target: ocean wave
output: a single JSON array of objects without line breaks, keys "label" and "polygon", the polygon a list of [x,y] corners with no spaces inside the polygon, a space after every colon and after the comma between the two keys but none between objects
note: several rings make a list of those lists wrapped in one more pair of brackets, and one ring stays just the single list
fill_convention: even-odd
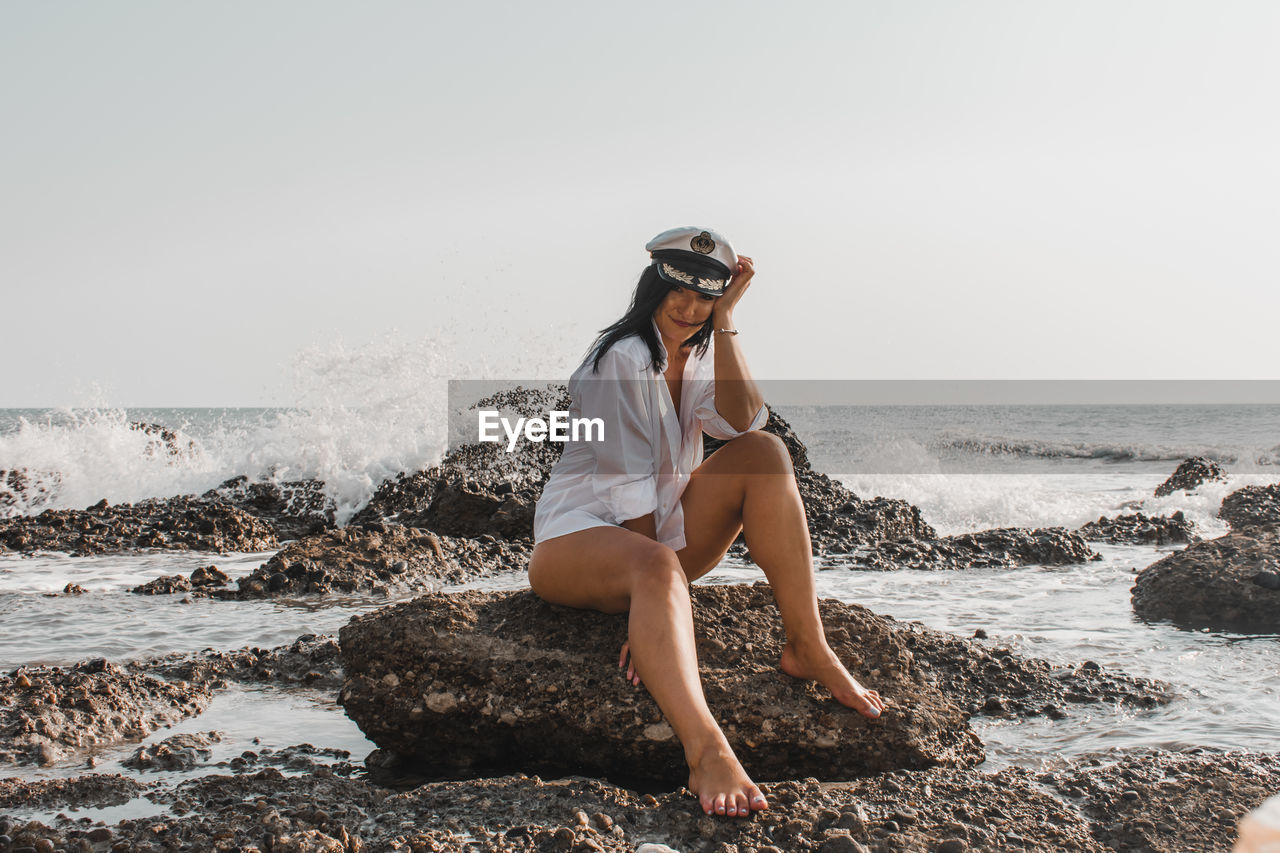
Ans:
[{"label": "ocean wave", "polygon": [[[1238,451],[1209,447],[1176,447],[1114,443],[1099,443],[991,437],[969,437],[941,436],[933,442],[933,446],[941,450],[993,457],[1017,457],[1043,459],[1082,459],[1115,462],[1178,462],[1193,456],[1203,456],[1221,464],[1235,464],[1241,460]],[[1257,459],[1258,464],[1275,464],[1280,455],[1280,448],[1275,448],[1268,454],[1260,454]]]}]

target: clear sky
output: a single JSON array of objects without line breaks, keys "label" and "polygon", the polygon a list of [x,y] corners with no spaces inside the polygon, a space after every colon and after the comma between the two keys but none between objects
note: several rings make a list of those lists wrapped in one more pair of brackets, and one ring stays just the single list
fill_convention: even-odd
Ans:
[{"label": "clear sky", "polygon": [[623,311],[650,236],[675,224],[711,225],[756,259],[758,274],[736,317],[754,372],[762,378],[845,379],[1276,379],[1280,216],[1280,5],[1272,2],[1043,2],[623,3],[157,2],[0,2],[0,328],[8,363],[0,381],[0,407],[104,403],[161,406],[290,404],[289,367],[337,351],[386,359],[424,359],[423,375],[566,378],[593,335]]}]

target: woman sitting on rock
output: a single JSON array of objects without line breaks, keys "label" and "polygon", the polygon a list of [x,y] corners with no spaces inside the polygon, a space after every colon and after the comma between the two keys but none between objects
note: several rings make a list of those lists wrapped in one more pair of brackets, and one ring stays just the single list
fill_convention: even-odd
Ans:
[{"label": "woman sitting on rock", "polygon": [[[612,613],[629,612],[628,640],[620,664],[636,685],[642,680],[681,741],[690,770],[689,784],[705,812],[742,817],[768,804],[740,764],[706,704],[698,672],[689,584],[716,567],[741,530],[752,556],[767,577],[781,613],[786,640],[779,665],[791,677],[821,681],[840,702],[869,717],[878,717],[885,704],[876,692],[862,688],[826,643],[817,605],[807,522],[788,450],[779,438],[761,430],[768,414],[738,345],[733,315],[754,274],[753,263],[713,230],[687,227],[663,232],[646,245],[653,262],[641,275],[628,313],[604,331],[569,383],[572,418],[601,418],[604,431],[567,443],[537,506],[534,549],[528,570],[532,590],[551,603]],[[703,461],[702,432],[728,442]]]}]

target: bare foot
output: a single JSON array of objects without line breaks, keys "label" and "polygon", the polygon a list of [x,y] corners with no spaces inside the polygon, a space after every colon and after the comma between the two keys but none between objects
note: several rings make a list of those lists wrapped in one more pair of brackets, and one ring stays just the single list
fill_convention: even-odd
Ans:
[{"label": "bare foot", "polygon": [[795,678],[818,681],[829,689],[836,700],[871,719],[878,718],[885,707],[885,703],[876,691],[866,689],[854,679],[838,658],[824,642],[822,649],[809,653],[803,653],[791,643],[787,643],[782,652],[780,664],[783,671]]},{"label": "bare foot", "polygon": [[704,813],[738,817],[746,817],[752,810],[768,809],[768,803],[760,789],[753,783],[727,744],[722,744],[706,749],[696,761],[691,761],[688,787],[698,797]]},{"label": "bare foot", "polygon": [[625,678],[636,686],[641,685],[641,680],[635,670],[634,662],[630,656],[629,641],[626,641],[622,646],[618,665],[620,669],[625,668],[626,671]]}]

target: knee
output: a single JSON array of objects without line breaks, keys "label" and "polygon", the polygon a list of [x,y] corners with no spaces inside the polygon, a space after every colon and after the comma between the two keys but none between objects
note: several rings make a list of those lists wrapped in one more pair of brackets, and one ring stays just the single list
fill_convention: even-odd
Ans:
[{"label": "knee", "polygon": [[739,446],[754,464],[779,473],[793,473],[794,469],[792,457],[785,443],[775,434],[761,430],[753,430],[734,439],[729,443]]},{"label": "knee", "polygon": [[633,589],[639,586],[650,588],[668,588],[677,585],[683,588],[688,583],[678,557],[672,548],[657,542],[651,544],[638,550],[634,556],[630,571]]}]

